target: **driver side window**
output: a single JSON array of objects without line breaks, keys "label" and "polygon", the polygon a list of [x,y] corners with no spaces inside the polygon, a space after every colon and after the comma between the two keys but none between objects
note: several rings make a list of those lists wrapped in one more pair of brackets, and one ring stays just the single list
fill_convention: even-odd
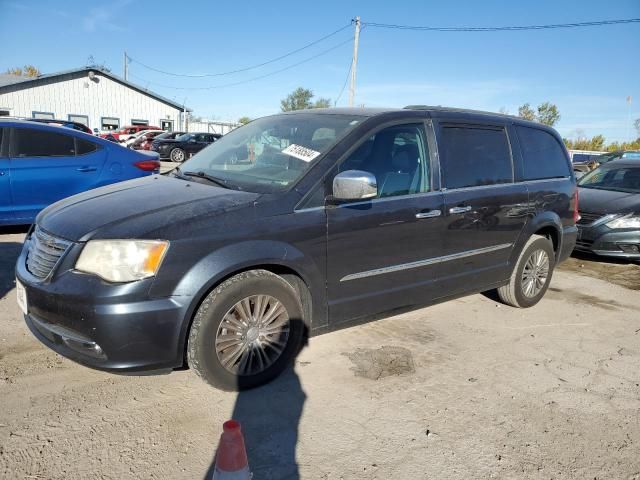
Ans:
[{"label": "driver side window", "polygon": [[388,127],[378,132],[366,140],[346,159],[339,165],[337,173],[349,170],[362,170],[373,174],[376,178],[378,194],[376,198],[381,198],[427,192],[430,188],[430,179],[428,150],[423,124],[410,124]]}]

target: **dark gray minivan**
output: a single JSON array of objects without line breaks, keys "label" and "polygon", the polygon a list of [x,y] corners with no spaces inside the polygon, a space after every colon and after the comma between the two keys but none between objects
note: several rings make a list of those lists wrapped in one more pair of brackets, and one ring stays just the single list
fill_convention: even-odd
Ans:
[{"label": "dark gray minivan", "polygon": [[189,366],[213,386],[228,390],[248,388],[267,382],[287,366],[308,334],[317,334],[400,308],[412,308],[494,288],[504,302],[517,308],[534,306],[546,292],[554,267],[568,256],[575,246],[578,199],[569,157],[558,134],[551,128],[510,116],[462,110],[414,106],[403,109],[329,109],[300,111],[261,118],[231,132],[169,173],[109,186],[70,197],[43,210],[30,230],[16,266],[18,300],[32,333],[54,351],[92,368],[121,372],[174,369]]}]

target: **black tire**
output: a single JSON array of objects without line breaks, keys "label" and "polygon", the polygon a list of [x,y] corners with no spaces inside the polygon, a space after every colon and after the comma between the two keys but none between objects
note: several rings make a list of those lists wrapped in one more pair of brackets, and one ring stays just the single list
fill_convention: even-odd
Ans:
[{"label": "black tire", "polygon": [[[268,382],[277,376],[290,365],[300,349],[305,329],[303,322],[303,308],[298,294],[292,285],[279,276],[265,270],[253,270],[238,274],[224,281],[208,294],[197,310],[189,334],[187,352],[188,365],[205,381],[216,388],[228,391],[238,391],[256,387]],[[249,375],[240,375],[229,370],[223,365],[216,350],[216,341],[223,319],[238,302],[255,295],[267,295],[279,301],[286,310],[289,318],[288,337],[280,355],[272,364],[263,370]]]},{"label": "black tire", "polygon": [[186,153],[180,148],[175,148],[171,150],[169,157],[171,161],[176,163],[180,163],[184,162],[185,159],[186,161]]},{"label": "black tire", "polygon": [[[544,236],[538,235],[533,235],[526,243],[519,257],[511,276],[508,284],[497,289],[498,295],[502,302],[508,305],[519,308],[527,308],[533,306],[539,302],[547,291],[552,277],[553,269],[555,265],[555,256],[552,242]],[[544,283],[539,290],[535,294],[529,295],[525,294],[525,287],[523,277],[523,273],[528,261],[533,255],[540,251],[546,256],[548,261],[548,272]]]}]

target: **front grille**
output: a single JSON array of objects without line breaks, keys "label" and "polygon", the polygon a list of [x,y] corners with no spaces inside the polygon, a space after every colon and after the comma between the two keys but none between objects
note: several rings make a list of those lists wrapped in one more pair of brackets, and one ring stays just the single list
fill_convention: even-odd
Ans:
[{"label": "front grille", "polygon": [[589,225],[596,221],[597,220],[603,217],[603,214],[599,214],[584,212],[580,211],[582,212],[579,212],[581,218],[580,219],[577,223],[580,225]]},{"label": "front grille", "polygon": [[59,260],[71,244],[71,242],[55,237],[47,233],[37,226],[29,239],[26,261],[27,270],[39,279],[45,279],[52,271]]}]

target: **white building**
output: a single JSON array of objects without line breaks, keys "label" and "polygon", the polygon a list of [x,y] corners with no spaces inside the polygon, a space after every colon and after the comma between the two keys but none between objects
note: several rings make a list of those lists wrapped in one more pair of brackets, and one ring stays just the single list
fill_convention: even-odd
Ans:
[{"label": "white building", "polygon": [[9,75],[0,75],[0,116],[13,116],[31,118],[52,118],[75,121],[88,125],[91,129],[110,130],[129,125],[147,125],[156,126],[166,130],[182,130],[184,126],[184,106],[125,80],[112,73],[97,67],[87,67],[31,78]]}]

